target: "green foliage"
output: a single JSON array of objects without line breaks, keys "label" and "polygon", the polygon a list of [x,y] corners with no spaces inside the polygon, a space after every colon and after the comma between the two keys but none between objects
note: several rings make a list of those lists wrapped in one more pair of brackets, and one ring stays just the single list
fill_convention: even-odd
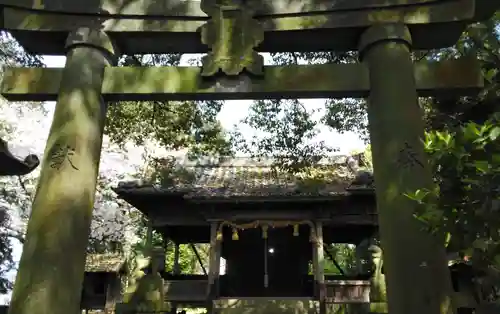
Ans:
[{"label": "green foliage", "polygon": [[[203,269],[200,264],[192,247],[188,244],[181,244],[179,248],[180,253],[179,256],[179,266],[182,273],[195,274],[203,274]],[[204,267],[207,272],[209,265],[209,244],[193,244],[199,254]],[[174,243],[169,242],[166,258],[166,267],[167,271],[173,271],[174,259]]]},{"label": "green foliage", "polygon": [[313,165],[323,157],[335,150],[327,146],[324,141],[314,142],[313,139],[318,134],[317,123],[313,117],[314,112],[308,111],[299,100],[264,100],[254,102],[250,108],[249,115],[241,122],[254,129],[260,131],[260,134],[253,136],[251,140],[245,140],[241,132],[237,131],[232,134],[232,142],[235,146],[237,151],[258,157],[273,157],[277,166],[295,172]]},{"label": "green foliage", "polygon": [[[203,270],[192,247],[187,244],[181,244],[179,248],[179,264],[181,272],[185,274],[202,274]],[[135,219],[136,230],[136,234],[139,240],[138,242],[134,243],[131,249],[129,259],[133,260],[138,256],[147,256],[147,220],[142,216]],[[165,247],[166,256],[165,260],[166,264],[166,271],[173,271],[175,249],[175,245],[170,239],[164,239],[160,233],[153,231],[153,246],[160,247]],[[206,270],[208,270],[209,244],[194,244]]]},{"label": "green foliage", "polygon": [[[356,99],[348,98],[346,99],[326,99],[324,106],[324,111],[321,112],[322,116],[316,123],[318,125],[323,125],[331,129],[341,133],[349,131],[357,132],[364,140],[368,140],[366,102],[361,99]],[[331,52],[321,52],[313,53],[310,52],[306,53],[278,53],[272,55],[274,63],[281,65],[292,64],[301,64],[305,63],[310,64],[345,63],[354,63],[358,62],[358,57],[356,52],[337,53]]]},{"label": "green foliage", "polygon": [[179,165],[174,157],[170,156],[165,158],[151,158],[148,162],[145,174],[144,175],[145,181],[152,184],[158,184],[163,187],[171,187],[177,185],[189,184],[193,182],[196,178],[195,174],[187,169]]},{"label": "green foliage", "polygon": [[492,276],[500,276],[500,132],[500,115],[496,115],[482,124],[471,122],[453,130],[439,131],[433,131],[426,134],[425,147],[430,156],[431,164],[435,174],[435,186],[431,189],[414,191],[407,196],[423,205],[416,216],[432,231],[447,234],[449,241],[449,249],[453,251],[459,251],[470,258],[475,267],[484,270]]},{"label": "green foliage", "polygon": [[[231,154],[231,148],[222,127],[217,119],[217,115],[222,107],[222,102],[218,101],[195,102],[191,101],[180,102],[174,101],[165,102],[151,101],[149,102],[121,102],[109,106],[105,131],[112,141],[122,147],[129,142],[139,146],[146,145],[149,141],[158,143],[161,147],[170,150],[187,149],[191,157],[211,155],[227,155]],[[179,65],[180,55],[147,55],[145,56],[126,56],[121,60],[120,65],[125,66],[143,65],[148,66],[156,66]]]},{"label": "green foliage", "polygon": [[461,97],[434,99],[426,99],[421,102],[425,110],[428,124],[428,131],[424,141],[434,172],[435,185],[431,189],[415,191],[406,195],[422,205],[416,215],[429,229],[446,236],[448,250],[468,256],[473,267],[487,275],[485,281],[497,281],[500,277],[500,189],[500,148],[499,144],[500,128],[498,112],[500,108],[500,39],[497,31],[500,19],[498,12],[495,17],[488,21],[471,25],[453,48],[430,52],[428,57],[444,59],[464,56],[472,54],[480,60],[485,80],[485,89],[476,97]]},{"label": "green foliage", "polygon": [[[356,270],[356,261],[355,246],[350,244],[330,244],[327,249],[328,251],[338,264],[345,274],[355,274]],[[335,264],[329,258],[325,258],[325,274],[340,275],[342,274]]]},{"label": "green foliage", "polygon": [[[350,99],[336,100],[327,100],[324,108],[320,110],[307,108],[301,100],[293,100],[278,99],[255,101],[251,106],[247,117],[243,119],[231,138],[232,143],[235,147],[235,151],[254,156],[264,156],[274,158],[276,167],[293,172],[298,172],[305,168],[315,165],[318,161],[334,152],[337,148],[328,146],[325,142],[314,140],[322,128],[330,128],[342,132],[355,129],[365,133],[366,113],[363,106],[364,101]],[[349,63],[358,61],[356,53],[351,52],[338,54],[330,52],[306,53],[289,52],[272,54],[273,63],[277,65],[337,63]],[[241,130],[248,127],[256,131],[250,140],[248,133],[245,140]],[[354,109],[359,107],[359,116],[354,116]],[[346,116],[345,111],[350,114]]]}]

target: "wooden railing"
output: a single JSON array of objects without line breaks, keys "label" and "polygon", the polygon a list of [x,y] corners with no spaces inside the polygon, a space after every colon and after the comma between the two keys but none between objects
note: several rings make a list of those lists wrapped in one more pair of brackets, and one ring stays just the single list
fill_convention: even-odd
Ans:
[{"label": "wooden railing", "polygon": [[[174,276],[165,278],[165,297],[166,301],[181,302],[198,302],[207,300],[207,291],[208,281],[206,276],[190,275]],[[370,286],[369,281],[365,280],[325,280],[327,295],[327,302],[332,303],[369,303]],[[235,298],[246,297],[244,296],[230,296]],[[305,297],[313,297],[313,290],[310,295]]]},{"label": "wooden railing", "polygon": [[165,300],[173,302],[199,302],[207,300],[207,292],[208,280],[200,276],[204,279],[193,277],[195,278],[175,279],[169,279],[165,280]]}]

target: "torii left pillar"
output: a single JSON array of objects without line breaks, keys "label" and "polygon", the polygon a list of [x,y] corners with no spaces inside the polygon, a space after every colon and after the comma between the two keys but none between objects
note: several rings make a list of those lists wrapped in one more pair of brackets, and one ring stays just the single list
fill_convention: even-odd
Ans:
[{"label": "torii left pillar", "polygon": [[66,43],[67,57],[59,92],[53,120],[43,158],[41,173],[28,224],[25,242],[13,291],[9,314],[79,314],[86,252],[91,222],[101,150],[106,111],[106,106],[101,95],[101,88],[103,81],[105,68],[116,64],[116,50],[107,35],[101,31],[88,28],[80,28],[69,35]]}]

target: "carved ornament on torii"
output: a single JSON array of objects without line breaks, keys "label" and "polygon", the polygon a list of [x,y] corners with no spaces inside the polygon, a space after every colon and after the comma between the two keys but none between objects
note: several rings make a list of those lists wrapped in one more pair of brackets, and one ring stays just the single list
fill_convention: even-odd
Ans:
[{"label": "carved ornament on torii", "polygon": [[244,69],[255,76],[262,76],[264,64],[263,57],[254,50],[264,39],[264,30],[258,21],[253,18],[255,10],[254,1],[234,0],[202,0],[201,4],[201,8],[210,18],[208,22],[201,27],[201,42],[209,47],[209,52],[202,60],[202,70],[201,75],[206,77],[214,75],[220,71],[229,76],[235,76],[240,74]]}]

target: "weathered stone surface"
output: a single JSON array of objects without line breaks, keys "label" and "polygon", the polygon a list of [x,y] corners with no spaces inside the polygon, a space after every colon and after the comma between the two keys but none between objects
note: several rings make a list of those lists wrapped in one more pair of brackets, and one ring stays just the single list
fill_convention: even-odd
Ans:
[{"label": "weathered stone surface", "polygon": [[264,39],[264,30],[258,21],[253,18],[254,8],[246,1],[244,5],[235,0],[202,0],[202,9],[210,16],[210,20],[201,28],[201,41],[210,48],[207,55],[202,58],[202,76],[212,76],[221,71],[225,74],[231,76],[239,75],[244,70],[256,75],[263,75],[263,70],[264,64],[263,57],[254,50]]},{"label": "weathered stone surface", "polygon": [[160,274],[156,273],[148,273],[150,274],[145,274],[141,277],[136,279],[135,284],[129,286],[124,296],[125,305],[126,312],[135,313],[153,313],[166,312],[168,305],[163,301],[165,300],[164,293],[164,282]]},{"label": "weathered stone surface", "polygon": [[307,298],[301,299],[286,298],[274,300],[263,298],[246,298],[244,299],[221,299],[214,301],[214,309],[216,313],[225,314],[241,314],[245,313],[250,314],[268,314],[275,313],[298,314],[319,314],[319,302]]},{"label": "weathered stone surface", "polygon": [[[165,0],[161,1],[155,0],[72,0],[1,0],[0,5],[57,12],[93,14],[126,15],[140,16],[144,15],[190,17],[207,17],[200,7],[201,0]],[[380,9],[403,5],[408,6],[431,5],[448,0],[354,0],[339,0],[335,1],[327,0],[252,0],[256,5],[256,15],[297,14],[308,12],[335,11],[355,11],[361,8],[374,9]],[[473,3],[479,8],[486,7],[490,8],[494,6],[490,0],[466,0],[464,1]],[[459,2],[464,0],[455,0]]]},{"label": "weathered stone surface", "polygon": [[[280,299],[260,298],[245,298],[235,299],[225,298],[214,301],[214,309],[216,313],[225,314],[273,314],[277,313],[304,314],[321,314],[319,302],[308,298],[284,298]],[[367,313],[365,312],[356,312],[350,303],[348,312],[344,312],[340,307],[340,305],[333,303],[328,303],[326,313]],[[369,305],[377,305],[375,302]],[[376,313],[383,313],[381,312],[373,312]]]},{"label": "weathered stone surface", "polygon": [[[227,80],[217,83],[205,82],[200,75],[200,67],[114,67],[106,69],[102,92],[106,101],[205,99],[251,99],[282,98],[316,98],[367,97],[370,87],[367,68],[361,64],[327,64],[329,65],[278,66],[265,67],[265,74],[262,79],[244,80]],[[483,81],[478,62],[471,58],[431,63],[415,63],[414,73],[417,89],[420,96],[443,95],[452,93],[471,94],[478,92],[483,85]],[[5,72],[1,88],[1,94],[9,100],[22,101],[48,101],[56,99],[63,69],[51,68],[8,68]],[[225,86],[236,82],[242,86],[236,88]]]},{"label": "weathered stone surface", "polygon": [[80,312],[80,302],[84,277],[86,249],[91,222],[105,119],[106,106],[99,94],[104,74],[104,68],[113,64],[108,60],[113,51],[104,52],[108,44],[97,49],[90,44],[71,46],[75,43],[81,43],[82,34],[94,34],[95,31],[82,30],[76,32],[76,37],[69,37],[67,43],[69,47],[66,66],[62,71],[59,90],[59,95],[45,151],[37,189],[33,203],[9,311],[14,314],[43,313],[63,314]]},{"label": "weathered stone surface", "polygon": [[413,65],[410,52],[411,38],[408,28],[400,24],[377,25],[364,32],[360,43],[364,63],[369,67],[371,91],[368,100],[368,116],[374,173],[380,238],[383,251],[389,313],[426,314],[450,314],[455,312],[451,304],[452,292],[451,279],[448,271],[443,239],[426,231],[414,216],[417,204],[406,197],[405,193],[429,187],[432,181],[431,170],[427,162],[422,141],[424,134],[423,114],[418,102]]},{"label": "weathered stone surface", "polygon": [[[258,51],[276,52],[281,51],[356,50],[360,32],[374,23],[389,23],[398,22],[408,24],[412,33],[415,49],[424,49],[446,47],[454,44],[468,23],[491,16],[500,3],[488,0],[457,0],[453,1],[433,0],[406,0],[402,5],[400,0],[340,1],[270,1],[258,0],[256,9],[261,11],[255,17],[263,26],[266,33],[264,41],[257,47]],[[64,46],[62,32],[68,32],[78,27],[99,26],[118,42],[123,43],[123,53],[130,54],[182,52],[186,53],[207,52],[207,47],[201,44],[197,30],[209,19],[201,10],[198,3],[178,0],[166,1],[138,0],[134,2],[105,0],[100,1],[38,0],[23,0],[19,1],[2,0],[0,4],[3,8],[3,27],[11,31],[24,47],[33,52],[41,54],[64,54]],[[24,8],[34,6],[40,8],[43,2],[44,10],[31,11]],[[129,36],[140,31],[142,36]],[[183,41],[179,41],[179,32],[182,32]],[[63,14],[65,10],[73,15]],[[86,13],[87,15],[74,15],[78,13]],[[358,10],[362,6],[367,10]]]}]

